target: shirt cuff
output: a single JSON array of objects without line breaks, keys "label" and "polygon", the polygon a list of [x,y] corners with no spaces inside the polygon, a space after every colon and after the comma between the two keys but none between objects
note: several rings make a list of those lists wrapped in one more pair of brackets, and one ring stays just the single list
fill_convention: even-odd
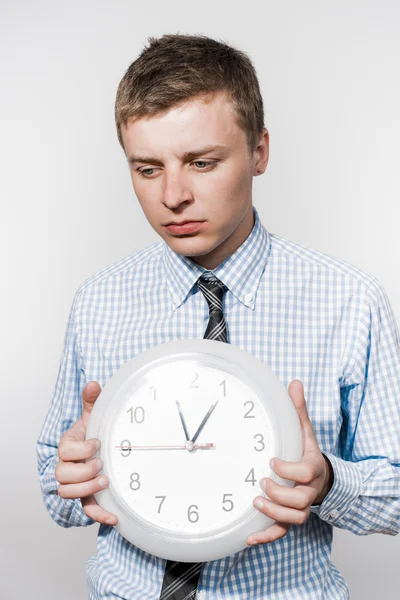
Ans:
[{"label": "shirt cuff", "polygon": [[362,487],[362,477],[360,472],[355,463],[347,461],[327,452],[321,452],[328,459],[332,466],[334,477],[333,485],[321,504],[311,506],[311,512],[318,515],[321,519],[333,525],[344,525],[346,513],[350,510],[354,502],[360,494]]}]

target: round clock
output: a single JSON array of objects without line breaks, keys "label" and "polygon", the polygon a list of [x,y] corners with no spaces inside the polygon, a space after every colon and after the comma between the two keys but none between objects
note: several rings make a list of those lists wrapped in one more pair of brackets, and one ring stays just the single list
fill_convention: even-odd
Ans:
[{"label": "round clock", "polygon": [[297,412],[285,387],[270,369],[256,357],[233,345],[204,339],[170,341],[147,350],[128,361],[109,379],[96,401],[89,420],[86,438],[99,438],[102,446],[97,454],[103,462],[103,472],[109,479],[109,487],[94,494],[100,506],[116,515],[119,521],[116,528],[127,540],[143,550],[159,557],[185,562],[205,562],[231,555],[247,547],[246,538],[251,534],[271,526],[275,522],[252,506],[256,495],[266,496],[259,484],[261,478],[267,476],[278,483],[293,486],[293,482],[281,479],[270,469],[269,460],[275,456],[288,461],[299,461],[302,456],[302,435]]}]

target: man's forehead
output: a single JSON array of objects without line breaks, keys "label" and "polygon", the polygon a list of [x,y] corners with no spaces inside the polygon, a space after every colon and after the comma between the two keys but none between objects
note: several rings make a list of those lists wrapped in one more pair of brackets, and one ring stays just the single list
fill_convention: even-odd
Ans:
[{"label": "man's forehead", "polygon": [[156,153],[171,152],[178,157],[189,159],[191,155],[195,156],[211,152],[225,153],[232,147],[240,143],[238,138],[243,137],[244,133],[238,125],[231,107],[220,103],[218,109],[214,111],[212,107],[200,101],[193,99],[191,104],[187,103],[183,106],[172,108],[167,112],[160,115],[138,118],[129,122],[126,127],[122,127],[121,130],[124,140],[129,162],[150,162],[146,158],[155,157]]},{"label": "man's forehead", "polygon": [[223,120],[232,122],[236,120],[236,111],[232,103],[224,92],[217,92],[219,93],[195,96],[156,113],[130,117],[125,125],[120,126],[126,130],[133,129],[137,131],[143,130],[154,129],[160,124],[184,125],[189,124],[195,127],[197,122],[201,128],[213,123],[216,127]]},{"label": "man's forehead", "polygon": [[133,126],[137,129],[160,122],[166,123],[180,121],[188,121],[195,122],[203,119],[207,120],[214,118],[218,123],[221,119],[234,120],[237,114],[234,105],[225,92],[214,92],[216,93],[201,94],[197,96],[193,96],[175,104],[170,107],[151,114],[147,114],[129,117],[125,127],[129,129]]}]

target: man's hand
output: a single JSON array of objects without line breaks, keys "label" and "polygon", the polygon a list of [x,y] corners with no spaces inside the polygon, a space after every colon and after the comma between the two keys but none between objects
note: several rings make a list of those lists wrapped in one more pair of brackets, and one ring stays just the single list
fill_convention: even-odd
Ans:
[{"label": "man's hand", "polygon": [[254,501],[254,506],[263,513],[276,521],[273,525],[264,531],[253,534],[246,539],[249,546],[258,543],[268,543],[285,536],[288,531],[293,524],[299,525],[305,523],[309,516],[311,505],[321,504],[333,484],[333,471],[329,462],[321,452],[318,446],[310,419],[307,412],[302,382],[294,379],[290,384],[288,390],[298,413],[301,426],[303,442],[303,455],[300,462],[289,462],[273,458],[270,464],[275,473],[285,479],[292,480],[296,482],[293,488],[277,484],[269,478],[263,478],[259,483],[271,500],[258,496]]},{"label": "man's hand", "polygon": [[59,484],[58,493],[60,497],[68,499],[80,498],[84,512],[89,517],[102,524],[116,525],[119,521],[115,515],[104,510],[97,504],[93,494],[98,491],[108,486],[108,479],[104,475],[96,477],[97,473],[102,469],[102,461],[98,458],[92,458],[100,446],[100,441],[95,438],[85,440],[86,430],[92,408],[101,391],[100,385],[95,380],[87,383],[82,393],[83,406],[81,418],[66,431],[61,438],[58,449],[59,460],[55,470],[55,476]]}]

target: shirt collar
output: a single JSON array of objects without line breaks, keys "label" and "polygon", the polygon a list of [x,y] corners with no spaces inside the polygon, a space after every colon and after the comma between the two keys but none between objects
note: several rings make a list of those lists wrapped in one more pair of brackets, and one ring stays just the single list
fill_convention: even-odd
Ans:
[{"label": "shirt collar", "polygon": [[259,219],[258,213],[253,205],[255,221],[252,231],[248,237],[239,248],[212,271],[206,269],[197,264],[191,258],[175,253],[164,241],[162,255],[163,266],[167,284],[175,310],[184,302],[197,280],[202,275],[213,274],[220,279],[239,301],[249,308],[254,309],[259,282],[268,260],[270,252],[270,235]]}]

